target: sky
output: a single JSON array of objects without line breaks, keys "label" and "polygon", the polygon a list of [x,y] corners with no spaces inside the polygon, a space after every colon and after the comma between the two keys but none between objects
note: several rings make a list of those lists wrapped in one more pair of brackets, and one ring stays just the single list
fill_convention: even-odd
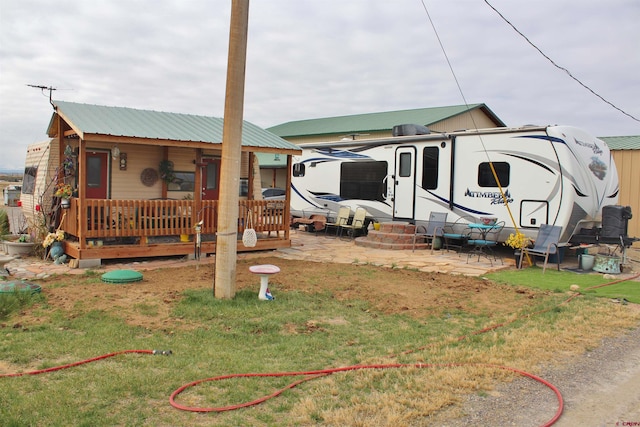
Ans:
[{"label": "sky", "polygon": [[[634,118],[610,106],[556,67],[519,35],[482,0],[252,0],[250,4],[244,106],[244,119],[264,128],[296,120],[378,112],[478,103],[484,103],[509,126],[560,124],[578,126],[597,136],[640,135],[640,2],[636,0],[531,0],[527,2],[508,0],[487,0],[546,55],[602,97]],[[231,0],[0,0],[0,169],[23,169],[27,145],[47,139],[46,130],[53,112],[47,92],[27,85],[54,87],[53,100],[222,117],[224,108]]]}]

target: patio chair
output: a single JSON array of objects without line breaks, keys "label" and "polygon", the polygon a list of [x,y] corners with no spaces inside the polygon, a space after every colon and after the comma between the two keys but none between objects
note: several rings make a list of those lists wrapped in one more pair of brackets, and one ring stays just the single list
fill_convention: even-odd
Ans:
[{"label": "patio chair", "polygon": [[347,236],[350,236],[350,239],[354,239],[358,232],[366,233],[365,224],[367,210],[361,207],[357,207],[355,213],[351,223],[339,225],[339,234],[341,239],[345,230],[347,231]]},{"label": "patio chair", "polygon": [[347,224],[350,216],[351,208],[348,206],[341,206],[339,210],[335,221],[331,222],[328,218],[325,224],[325,237],[330,236],[328,231],[331,227],[335,229],[335,237],[339,236],[338,235],[339,231],[341,225]]},{"label": "patio chair", "polygon": [[460,253],[463,247],[467,246],[467,241],[469,237],[470,231],[467,224],[474,222],[472,216],[461,216],[453,223],[446,224],[444,228],[443,239],[444,239],[443,246],[447,251],[451,248],[457,248],[457,252]]},{"label": "patio chair", "polygon": [[415,251],[416,241],[421,238],[426,243],[430,243],[431,247],[431,251],[433,254],[434,246],[434,242],[435,238],[442,238],[444,233],[446,222],[447,213],[437,212],[430,212],[429,220],[426,226],[416,224],[415,230],[413,238],[412,251]]},{"label": "patio chair", "polygon": [[536,237],[533,248],[522,248],[520,251],[520,255],[518,264],[518,268],[521,268],[523,257],[525,253],[531,256],[538,257],[544,257],[543,274],[545,272],[548,261],[550,255],[556,255],[557,269],[560,270],[560,257],[558,251],[559,241],[562,230],[562,227],[548,224],[541,224]]},{"label": "patio chair", "polygon": [[[486,257],[493,266],[493,261],[499,259],[493,249],[498,243],[499,236],[505,225],[504,220],[491,225],[469,223],[469,238],[466,243],[472,248],[468,254],[467,259],[467,264],[470,257],[477,255],[479,261],[481,256]],[[502,258],[500,258],[501,263],[504,264]]]}]

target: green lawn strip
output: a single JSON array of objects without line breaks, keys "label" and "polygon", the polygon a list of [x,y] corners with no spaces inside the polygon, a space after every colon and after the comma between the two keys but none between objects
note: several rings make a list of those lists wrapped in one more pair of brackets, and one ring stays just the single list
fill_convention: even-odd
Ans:
[{"label": "green lawn strip", "polygon": [[551,291],[564,292],[570,291],[570,285],[578,285],[581,293],[600,297],[625,299],[630,302],[640,303],[640,283],[636,280],[629,280],[608,286],[594,287],[617,281],[621,278],[604,278],[603,274],[590,273],[586,274],[577,274],[573,272],[552,270],[548,268],[542,275],[542,268],[532,267],[523,269],[499,271],[487,274],[486,278],[498,282],[518,286],[523,286]]}]

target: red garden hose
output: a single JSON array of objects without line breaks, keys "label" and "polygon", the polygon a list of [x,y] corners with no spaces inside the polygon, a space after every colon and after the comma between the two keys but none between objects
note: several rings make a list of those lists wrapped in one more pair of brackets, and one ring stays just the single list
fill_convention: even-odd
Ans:
[{"label": "red garden hose", "polygon": [[172,350],[122,350],[124,351],[119,351],[72,363],[49,368],[19,373],[0,374],[0,378],[5,377],[16,377],[28,375],[36,375],[66,369],[77,366],[101,360],[128,353],[138,353],[158,355],[170,355]]},{"label": "red garden hose", "polygon": [[[334,373],[367,369],[415,368],[439,368],[469,366],[486,367],[510,371],[532,379],[544,385],[552,390],[558,399],[558,409],[552,418],[541,426],[551,426],[560,418],[564,405],[561,393],[555,386],[542,378],[527,372],[510,367],[490,364],[472,363],[415,363],[413,364],[387,364],[355,365],[344,367],[310,371],[271,373],[251,373],[226,375],[199,380],[183,385],[172,393],[169,400],[172,406],[181,410],[195,412],[224,412],[255,405],[277,396],[286,390],[291,389],[304,382]],[[218,381],[235,378],[260,377],[283,377],[285,376],[304,376],[304,378],[293,382],[269,395],[264,396],[249,402],[221,407],[193,407],[182,405],[176,402],[175,398],[186,389],[205,382]]]}]

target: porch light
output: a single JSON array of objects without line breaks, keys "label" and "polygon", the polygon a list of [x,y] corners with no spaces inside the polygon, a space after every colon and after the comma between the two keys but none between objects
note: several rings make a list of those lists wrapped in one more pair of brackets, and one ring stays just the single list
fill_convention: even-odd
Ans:
[{"label": "porch light", "polygon": [[116,144],[112,149],[112,157],[115,161],[120,155],[120,150]]}]

